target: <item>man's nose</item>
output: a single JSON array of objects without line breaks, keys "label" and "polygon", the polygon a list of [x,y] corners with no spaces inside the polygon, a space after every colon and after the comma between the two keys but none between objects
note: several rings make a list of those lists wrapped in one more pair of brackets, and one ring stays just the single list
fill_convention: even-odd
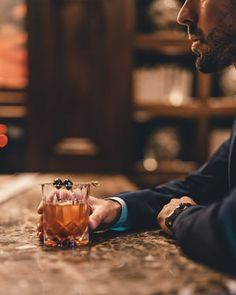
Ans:
[{"label": "man's nose", "polygon": [[187,26],[191,24],[196,24],[197,22],[197,11],[195,3],[195,0],[186,0],[184,4],[179,12],[178,16],[177,17],[177,21],[180,25],[184,25]]}]

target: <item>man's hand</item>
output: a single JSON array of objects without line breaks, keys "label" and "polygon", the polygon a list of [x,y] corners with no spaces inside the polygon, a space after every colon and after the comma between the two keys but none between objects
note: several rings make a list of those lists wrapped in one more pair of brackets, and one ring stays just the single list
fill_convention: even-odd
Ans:
[{"label": "man's hand", "polygon": [[[111,226],[114,222],[114,221],[118,219],[121,213],[121,206],[118,202],[110,200],[98,199],[94,197],[90,196],[88,201],[91,208],[91,213],[89,217],[89,226],[90,230],[96,230],[94,229],[105,228]],[[43,220],[42,216],[43,210],[43,204],[41,200],[41,204],[40,202],[37,212],[41,215],[37,227],[38,235],[40,239],[43,239]]]},{"label": "man's hand", "polygon": [[172,233],[170,229],[166,226],[165,221],[167,217],[171,214],[180,203],[189,203],[193,205],[196,205],[196,203],[190,198],[186,196],[184,196],[179,199],[173,198],[169,203],[164,206],[160,212],[157,217],[157,220],[160,226],[167,234],[172,235]]}]

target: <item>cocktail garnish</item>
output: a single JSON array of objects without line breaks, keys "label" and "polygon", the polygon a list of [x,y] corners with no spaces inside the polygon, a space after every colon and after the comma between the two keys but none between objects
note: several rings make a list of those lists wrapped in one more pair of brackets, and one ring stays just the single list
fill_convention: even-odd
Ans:
[{"label": "cocktail garnish", "polygon": [[70,179],[65,179],[63,182],[63,184],[66,188],[68,190],[72,189],[73,183]]},{"label": "cocktail garnish", "polygon": [[101,186],[101,183],[98,181],[91,181],[91,185],[96,186],[94,187]]},{"label": "cocktail garnish", "polygon": [[53,182],[53,185],[58,189],[60,189],[62,186],[62,180],[60,178],[56,178]]}]

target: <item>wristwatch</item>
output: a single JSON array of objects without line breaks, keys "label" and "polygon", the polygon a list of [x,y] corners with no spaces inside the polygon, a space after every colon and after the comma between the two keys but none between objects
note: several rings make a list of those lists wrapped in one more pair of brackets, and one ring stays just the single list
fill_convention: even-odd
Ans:
[{"label": "wristwatch", "polygon": [[166,217],[165,221],[165,225],[172,231],[173,224],[175,220],[178,216],[181,213],[188,208],[194,204],[188,203],[181,203]]}]

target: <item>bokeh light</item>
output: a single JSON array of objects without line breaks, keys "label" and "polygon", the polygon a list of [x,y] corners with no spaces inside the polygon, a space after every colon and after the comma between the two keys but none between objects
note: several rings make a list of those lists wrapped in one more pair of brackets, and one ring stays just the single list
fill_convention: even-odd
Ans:
[{"label": "bokeh light", "polygon": [[7,126],[4,124],[0,124],[0,134],[6,134],[7,132]]},{"label": "bokeh light", "polygon": [[4,134],[0,134],[0,148],[3,148],[7,145],[8,141],[8,137]]}]

